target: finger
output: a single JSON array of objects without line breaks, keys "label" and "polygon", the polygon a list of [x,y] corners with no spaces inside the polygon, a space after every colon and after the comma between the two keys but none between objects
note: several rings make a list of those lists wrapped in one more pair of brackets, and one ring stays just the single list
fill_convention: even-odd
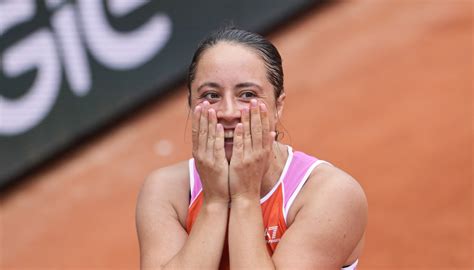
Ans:
[{"label": "finger", "polygon": [[199,140],[199,124],[201,112],[201,106],[197,105],[199,106],[196,106],[193,112],[192,119],[192,138],[193,150],[193,154],[195,154],[197,152]]},{"label": "finger", "polygon": [[244,139],[245,141],[244,132],[244,126],[242,123],[238,123],[234,131],[233,148],[232,156],[232,160],[236,161],[240,161],[243,160],[244,150]]},{"label": "finger", "polygon": [[219,160],[220,161],[225,160],[225,156],[224,139],[224,129],[222,125],[223,124],[217,124],[216,127],[216,136],[214,146],[214,156],[215,160]]},{"label": "finger", "polygon": [[206,152],[211,155],[213,155],[214,151],[214,145],[215,141],[216,129],[217,119],[215,110],[211,108],[211,109],[208,110],[208,133],[207,144],[207,148]]},{"label": "finger", "polygon": [[250,130],[250,121],[249,108],[244,108],[241,113],[242,128],[243,144],[244,150],[249,150],[249,152],[252,148],[252,140]]},{"label": "finger", "polygon": [[251,100],[250,117],[250,123],[252,142],[252,149],[257,150],[261,149],[262,147],[262,124],[260,116],[260,111],[257,100],[253,99]]},{"label": "finger", "polygon": [[201,112],[199,124],[199,131],[198,146],[198,150],[202,155],[206,150],[207,145],[208,129],[208,103],[205,101],[201,110]]},{"label": "finger", "polygon": [[269,137],[270,137],[270,126],[268,116],[268,112],[265,104],[264,103],[260,103],[260,114],[262,126],[262,146],[265,150],[266,149],[272,145],[270,143],[271,141]]},{"label": "finger", "polygon": [[276,140],[276,133],[275,131],[271,131],[269,134],[268,139],[269,143],[269,147],[271,151],[272,149],[273,144]]}]

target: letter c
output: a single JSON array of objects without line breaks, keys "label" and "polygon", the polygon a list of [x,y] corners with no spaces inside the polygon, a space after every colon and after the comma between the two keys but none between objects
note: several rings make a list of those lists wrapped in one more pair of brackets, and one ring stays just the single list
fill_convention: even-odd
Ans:
[{"label": "letter c", "polygon": [[[113,29],[107,22],[101,1],[95,0],[80,0],[78,5],[85,36],[88,46],[96,59],[106,66],[112,69],[123,70],[135,68],[150,60],[167,42],[171,35],[171,19],[165,14],[156,14],[144,25],[133,31],[126,33],[121,33]],[[137,6],[130,4],[122,8],[120,12],[122,14],[127,11],[122,9],[133,9]],[[140,0],[137,5],[144,1]],[[134,0],[127,0],[132,2]]]}]

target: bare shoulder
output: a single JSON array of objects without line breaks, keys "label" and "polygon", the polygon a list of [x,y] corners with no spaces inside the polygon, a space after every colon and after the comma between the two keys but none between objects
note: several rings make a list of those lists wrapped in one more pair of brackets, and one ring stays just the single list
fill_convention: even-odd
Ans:
[{"label": "bare shoulder", "polygon": [[334,166],[323,163],[316,167],[311,174],[305,186],[302,190],[301,199],[301,206],[306,205],[315,207],[321,210],[340,214],[351,220],[352,224],[356,223],[360,223],[361,227],[365,227],[367,219],[367,200],[363,189],[356,179],[344,171]]},{"label": "bare shoulder", "polygon": [[326,232],[329,237],[338,237],[343,236],[345,245],[348,249],[353,251],[351,257],[355,258],[359,255],[363,240],[368,218],[368,208],[366,196],[361,186],[356,179],[344,171],[336,167],[329,164],[323,163],[316,167],[311,174],[306,184],[302,190],[298,211],[305,213],[301,216],[311,217],[319,222],[319,226],[328,228]]},{"label": "bare shoulder", "polygon": [[365,227],[367,216],[367,200],[364,192],[357,180],[347,173],[337,167],[324,163],[319,165],[315,168],[301,191],[301,193],[296,199],[288,217],[292,221],[299,211],[306,205],[311,205],[326,211],[343,211],[344,214],[353,213]]},{"label": "bare shoulder", "polygon": [[146,178],[142,186],[138,199],[137,206],[137,210],[151,208],[155,209],[159,204],[169,203],[171,207],[175,210],[178,216],[180,223],[184,224],[188,203],[189,189],[189,178],[188,161],[184,161],[172,165],[155,170]]},{"label": "bare shoulder", "polygon": [[188,185],[189,174],[188,167],[188,161],[183,161],[166,167],[160,168],[150,173],[150,174],[145,181],[143,188],[149,188],[153,189],[157,188],[168,187],[174,189],[182,189],[183,186]]},{"label": "bare shoulder", "polygon": [[137,200],[136,213],[136,226],[140,249],[140,260],[143,269],[159,269],[175,255],[182,247],[186,241],[187,235],[185,228],[185,222],[187,211],[189,187],[188,172],[188,162],[181,162],[174,165],[166,167],[156,170],[149,175],[144,182]]},{"label": "bare shoulder", "polygon": [[[291,207],[287,217],[287,221],[289,228],[279,246],[280,251],[275,253],[278,257],[278,263],[283,266],[290,266],[295,263],[300,263],[303,268],[339,269],[344,265],[352,264],[360,255],[363,247],[365,229],[367,222],[367,201],[361,185],[350,175],[334,166],[324,163],[317,166],[313,171]],[[299,254],[300,258],[307,258],[307,260],[294,261],[284,254]]]},{"label": "bare shoulder", "polygon": [[188,169],[189,163],[186,159],[186,161],[182,161],[178,163],[172,164],[172,165],[157,169],[149,174],[146,180],[145,184],[149,182],[159,182],[162,184],[172,184],[167,182],[177,183],[175,182],[186,178],[189,174]]},{"label": "bare shoulder", "polygon": [[188,162],[184,161],[169,166],[158,169],[152,172],[146,179],[142,187],[140,196],[143,195],[150,195],[154,196],[153,194],[157,195],[174,197],[181,193],[186,195],[189,191],[189,179]]},{"label": "bare shoulder", "polygon": [[316,167],[310,176],[308,186],[311,191],[321,195],[327,194],[328,196],[343,197],[361,204],[366,204],[366,199],[365,194],[359,182],[346,172],[334,166],[327,164],[322,164]]}]

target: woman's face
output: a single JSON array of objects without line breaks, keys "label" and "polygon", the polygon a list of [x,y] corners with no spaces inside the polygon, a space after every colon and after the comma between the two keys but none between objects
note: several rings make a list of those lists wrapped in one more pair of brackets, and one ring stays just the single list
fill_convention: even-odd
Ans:
[{"label": "woman's face", "polygon": [[225,147],[226,157],[229,161],[232,155],[233,141],[233,132],[237,124],[241,122],[241,112],[245,107],[249,108],[251,99],[254,99],[265,104],[269,113],[270,130],[274,130],[279,116],[280,118],[283,106],[284,93],[275,101],[274,88],[267,78],[267,71],[263,59],[254,51],[250,48],[241,45],[224,42],[220,42],[207,50],[202,54],[197,66],[194,80],[191,84],[191,109],[193,110],[198,105],[206,101],[210,102],[210,107],[216,110],[218,123],[223,125],[225,133]]}]

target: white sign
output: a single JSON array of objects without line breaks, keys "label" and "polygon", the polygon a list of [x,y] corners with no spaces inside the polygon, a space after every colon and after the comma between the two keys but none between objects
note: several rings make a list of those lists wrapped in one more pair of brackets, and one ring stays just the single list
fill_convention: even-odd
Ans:
[{"label": "white sign", "polygon": [[[129,70],[139,67],[157,55],[171,37],[172,22],[167,14],[155,14],[145,24],[131,32],[118,32],[109,25],[102,1],[94,0],[77,0],[76,6],[61,0],[47,0],[46,5],[53,13],[51,20],[52,29],[43,27],[6,49],[0,57],[2,69],[7,77],[15,77],[33,69],[37,69],[37,74],[33,83],[22,97],[15,99],[9,99],[0,95],[0,135],[16,135],[26,132],[40,123],[48,114],[54,105],[59,92],[63,70],[71,89],[76,96],[86,96],[92,86],[90,69],[86,51],[90,53],[95,59],[106,67],[115,70]],[[5,0],[0,2],[0,10],[2,14],[0,18],[0,36],[14,26],[29,21],[34,17],[36,8],[36,0]],[[147,0],[108,0],[107,5],[110,13],[115,16],[124,16],[147,3]]]}]

